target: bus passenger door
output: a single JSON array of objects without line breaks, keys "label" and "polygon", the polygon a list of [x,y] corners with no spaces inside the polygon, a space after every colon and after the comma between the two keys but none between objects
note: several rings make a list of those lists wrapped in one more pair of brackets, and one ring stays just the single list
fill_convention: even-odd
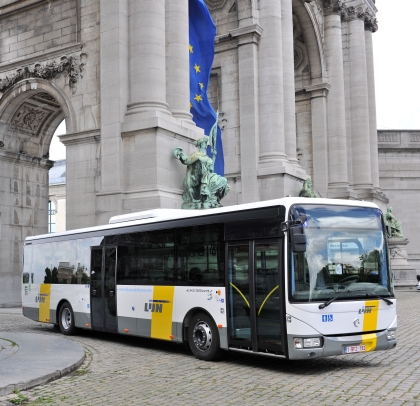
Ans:
[{"label": "bus passenger door", "polygon": [[92,329],[113,332],[117,332],[116,290],[116,271],[117,247],[93,247],[91,250],[91,275],[90,296],[91,318]]},{"label": "bus passenger door", "polygon": [[282,246],[278,240],[270,241],[254,240],[241,243],[229,243],[227,251],[227,272],[228,278],[227,285],[229,310],[229,347],[256,352],[262,352],[282,355],[284,352],[285,338],[283,329],[285,316],[283,309],[283,303],[280,273],[280,250]]}]

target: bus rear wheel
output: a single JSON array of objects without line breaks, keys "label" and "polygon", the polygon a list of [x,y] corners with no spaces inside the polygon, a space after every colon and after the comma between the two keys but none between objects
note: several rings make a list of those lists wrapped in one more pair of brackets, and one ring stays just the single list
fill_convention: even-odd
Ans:
[{"label": "bus rear wheel", "polygon": [[71,335],[75,334],[76,329],[75,327],[74,318],[74,314],[71,306],[68,302],[64,302],[61,306],[60,308],[59,315],[59,321],[58,319],[60,329],[63,335]]},{"label": "bus rear wheel", "polygon": [[198,313],[192,317],[188,329],[188,340],[190,348],[193,353],[198,359],[208,361],[214,360],[218,358],[220,354],[219,339],[219,333],[213,319],[204,313]]}]

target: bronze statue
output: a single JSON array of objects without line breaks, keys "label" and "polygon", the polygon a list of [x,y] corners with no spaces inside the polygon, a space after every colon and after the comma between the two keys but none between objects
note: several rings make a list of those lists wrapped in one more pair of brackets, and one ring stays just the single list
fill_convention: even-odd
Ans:
[{"label": "bronze statue", "polygon": [[174,151],[175,158],[180,160],[185,165],[187,165],[187,172],[184,181],[184,188],[182,209],[201,209],[221,207],[220,200],[227,194],[230,189],[226,178],[214,173],[214,163],[217,152],[212,145],[213,158],[208,157],[206,149],[211,137],[205,136],[193,143],[199,150],[188,156],[183,152],[182,148],[176,148]]},{"label": "bronze statue", "polygon": [[314,198],[318,198],[317,194],[315,192],[312,188],[312,180],[309,178],[304,181],[303,187],[300,192],[299,195],[299,197],[305,197]]},{"label": "bronze statue", "polygon": [[398,221],[392,213],[392,207],[388,207],[387,212],[385,216],[385,221],[387,234],[388,238],[405,238],[402,231],[402,227],[401,222]]}]

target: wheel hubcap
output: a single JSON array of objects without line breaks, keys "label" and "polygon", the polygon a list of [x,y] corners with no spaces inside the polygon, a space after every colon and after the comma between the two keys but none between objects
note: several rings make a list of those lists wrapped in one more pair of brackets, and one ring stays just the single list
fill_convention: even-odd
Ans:
[{"label": "wheel hubcap", "polygon": [[71,313],[69,309],[67,308],[65,308],[62,313],[62,325],[67,331],[71,326],[71,321],[72,323],[71,317]]},{"label": "wheel hubcap", "polygon": [[210,327],[207,323],[203,321],[198,321],[200,322],[197,322],[193,330],[193,340],[196,347],[197,348],[202,351],[205,351],[209,349],[212,343],[212,333]]}]

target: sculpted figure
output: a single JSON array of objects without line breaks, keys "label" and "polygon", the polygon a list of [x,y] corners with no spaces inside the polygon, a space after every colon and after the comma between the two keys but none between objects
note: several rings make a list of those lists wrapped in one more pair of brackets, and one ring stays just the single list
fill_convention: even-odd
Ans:
[{"label": "sculpted figure", "polygon": [[385,218],[385,222],[386,226],[387,234],[389,238],[404,238],[404,235],[403,235],[401,222],[398,222],[394,215],[392,213],[392,207],[388,207],[387,212]]},{"label": "sculpted figure", "polygon": [[305,197],[314,198],[318,198],[317,194],[315,192],[312,188],[312,182],[310,178],[309,178],[307,179],[306,179],[301,190],[299,194],[299,197]]},{"label": "sculpted figure", "polygon": [[214,161],[217,154],[213,153],[213,159],[207,155],[206,150],[209,140],[209,136],[204,136],[193,144],[199,149],[188,157],[183,151],[181,147],[174,150],[174,157],[179,160],[185,165],[187,165],[187,172],[184,181],[184,188],[183,199],[182,209],[196,209],[221,207],[220,200],[227,194],[230,189],[226,178],[214,173]]}]

